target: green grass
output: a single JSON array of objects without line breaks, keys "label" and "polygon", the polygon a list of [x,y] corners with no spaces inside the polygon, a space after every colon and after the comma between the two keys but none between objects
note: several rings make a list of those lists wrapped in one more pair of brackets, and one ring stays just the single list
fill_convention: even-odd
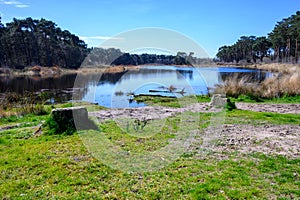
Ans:
[{"label": "green grass", "polygon": [[[32,126],[39,124],[41,120],[45,120],[48,115],[39,116],[31,115],[20,117],[0,118],[0,127],[9,124],[24,123],[23,126],[0,132],[0,199],[294,199],[300,199],[300,159],[293,159],[281,156],[271,156],[259,154],[246,154],[242,156],[236,153],[225,153],[221,156],[212,152],[201,159],[192,153],[186,153],[161,169],[148,172],[131,173],[114,169],[92,156],[92,151],[89,151],[80,132],[74,135],[48,135],[34,136]],[[169,144],[170,140],[176,138],[179,132],[205,128],[209,125],[210,119],[214,114],[209,113],[201,114],[189,112],[162,120],[147,122],[146,126],[139,124],[135,126],[126,126],[126,123],[109,121],[101,124],[95,138],[102,137],[124,151],[131,152],[144,153],[156,151]],[[292,114],[260,113],[250,111],[235,110],[226,112],[226,123],[253,124],[300,124],[300,115]],[[130,120],[125,122],[133,124],[138,123]],[[100,109],[93,106],[89,110]],[[200,119],[200,123],[194,123],[196,119]],[[223,156],[229,157],[225,159],[219,159]]]},{"label": "green grass", "polygon": [[300,123],[300,115],[298,114],[284,114],[274,113],[262,112],[258,112],[243,110],[232,110],[234,111],[227,112],[226,115],[226,123],[231,124],[255,124],[253,125],[262,124],[290,124],[299,125]]},{"label": "green grass", "polygon": [[22,126],[30,126],[39,124],[40,122],[45,120],[46,119],[48,115],[44,115],[38,116],[32,114],[28,114],[24,116],[13,116],[2,118],[0,118],[0,127],[3,126],[5,126],[17,124],[22,124]]},{"label": "green grass", "polygon": [[[6,133],[12,137],[6,139],[7,143],[0,143],[0,171],[1,175],[0,182],[0,199],[43,199],[47,198],[58,199],[87,199],[91,198],[102,199],[221,199],[268,199],[276,197],[288,198],[290,197],[299,198],[300,170],[300,159],[289,159],[282,157],[273,157],[256,154],[245,156],[241,158],[233,155],[228,159],[220,160],[211,155],[204,159],[197,159],[191,156],[181,156],[173,163],[158,171],[137,173],[127,173],[110,168],[91,156],[78,135],[66,136],[44,136],[22,139],[13,137],[16,132]],[[112,132],[112,139],[116,142],[122,140],[132,144],[136,142],[136,137],[130,138],[121,134],[120,130],[115,130],[115,126],[111,121],[101,126],[104,132]],[[163,140],[170,136],[162,138],[159,134],[155,139]],[[133,150],[138,150],[136,146],[131,146]],[[143,149],[148,145],[141,144]],[[3,139],[3,134],[0,138]]]},{"label": "green grass", "polygon": [[[137,97],[134,99],[138,102],[143,102],[149,105],[155,105],[153,106],[160,105],[158,106],[177,107],[181,107],[186,104],[188,103],[205,102],[210,102],[211,98],[209,96],[205,95],[198,95],[194,96],[187,96],[179,99],[173,98],[164,97],[142,96]],[[267,99],[263,98],[258,98],[250,96],[245,95],[241,95],[237,98],[229,98],[234,102],[256,103],[268,103],[279,104],[292,103],[296,103],[294,104],[300,103],[300,95],[294,96],[285,96],[278,98]]]},{"label": "green grass", "polygon": [[187,96],[180,98],[176,99],[178,98],[161,97],[151,96],[141,96],[135,97],[135,99],[137,102],[141,102],[145,103],[149,105],[156,106],[174,107],[177,108],[182,107],[186,105],[188,105],[192,103],[203,102],[210,102],[210,97],[209,97],[206,95],[199,95],[195,96]]},{"label": "green grass", "polygon": [[91,111],[95,111],[99,110],[106,109],[106,108],[100,106],[85,102],[80,102],[76,103],[68,103],[52,105],[44,105],[46,112],[42,115],[28,114],[16,116],[17,115],[14,115],[6,117],[0,117],[0,127],[5,126],[17,124],[22,124],[22,126],[29,126],[36,125],[47,119],[52,109],[59,108],[65,108],[75,106],[82,106],[86,107],[89,112]]},{"label": "green grass", "polygon": [[86,108],[88,112],[102,110],[108,109],[102,106],[97,105],[92,103],[86,102],[74,102],[72,103],[68,103],[61,105],[57,105],[57,107],[69,107],[82,106],[86,107]]},{"label": "green grass", "polygon": [[241,95],[237,98],[231,98],[233,101],[238,102],[255,103],[272,103],[276,104],[285,103],[300,103],[300,95],[294,96],[285,96],[278,98],[266,99],[262,98],[258,98],[245,95]]},{"label": "green grass", "polygon": [[[178,122],[178,118],[171,118],[164,121],[157,119],[159,127],[154,124],[146,125],[144,129],[135,131],[136,130],[126,130],[126,127],[122,128],[116,122],[112,121],[108,121],[101,125],[100,128],[106,137],[118,144],[121,144],[123,148],[128,151],[142,152],[147,151],[154,151],[159,148],[166,145],[169,139],[175,137],[174,133],[175,133],[177,128],[175,123]],[[150,129],[146,130],[148,126]],[[150,137],[154,135],[156,137]]]}]

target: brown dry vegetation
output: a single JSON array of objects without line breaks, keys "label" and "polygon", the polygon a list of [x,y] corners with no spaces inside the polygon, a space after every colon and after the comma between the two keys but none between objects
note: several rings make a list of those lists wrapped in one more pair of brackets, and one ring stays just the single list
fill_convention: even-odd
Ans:
[{"label": "brown dry vegetation", "polygon": [[217,85],[215,92],[219,93],[221,92],[226,94],[231,97],[237,97],[241,95],[245,95],[264,98],[271,98],[285,96],[283,95],[291,96],[300,95],[300,70],[295,67],[293,69],[289,69],[283,73],[277,73],[272,77],[265,80],[260,83],[259,82],[251,83],[250,77],[239,78],[236,76],[225,81],[223,84]]},{"label": "brown dry vegetation", "polygon": [[259,69],[268,71],[276,73],[288,74],[292,74],[300,71],[300,65],[285,63],[271,63],[267,64],[256,64],[241,66],[247,68]]},{"label": "brown dry vegetation", "polygon": [[33,93],[28,93],[30,92],[23,94],[23,95],[12,92],[6,92],[0,96],[0,117],[18,116],[32,113],[38,115],[47,113],[46,112],[44,105],[45,98],[42,93],[40,96]]}]

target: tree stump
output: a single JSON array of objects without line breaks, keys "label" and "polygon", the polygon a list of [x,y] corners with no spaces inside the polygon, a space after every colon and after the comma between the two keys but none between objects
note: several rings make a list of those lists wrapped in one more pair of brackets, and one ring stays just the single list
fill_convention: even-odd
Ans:
[{"label": "tree stump", "polygon": [[97,127],[88,117],[88,113],[85,107],[72,107],[68,108],[61,108],[53,109],[50,116],[53,121],[55,121],[58,127],[56,128],[60,131],[58,132],[73,131],[80,130],[97,129]]},{"label": "tree stump", "polygon": [[212,98],[210,103],[210,107],[221,108],[225,106],[227,102],[227,99],[225,95],[221,94],[214,94]]}]

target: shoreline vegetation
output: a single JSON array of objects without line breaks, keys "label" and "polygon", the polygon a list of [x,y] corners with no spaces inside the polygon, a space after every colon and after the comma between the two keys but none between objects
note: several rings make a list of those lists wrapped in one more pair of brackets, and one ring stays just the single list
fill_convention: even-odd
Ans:
[{"label": "shoreline vegetation", "polygon": [[300,69],[300,64],[278,63],[270,63],[266,64],[262,63],[252,64],[223,63],[210,63],[212,64],[194,65],[161,65],[157,64],[137,65],[139,66],[131,65],[105,66],[98,66],[94,67],[92,66],[88,67],[84,67],[76,69],[62,68],[58,66],[48,67],[35,66],[31,67],[27,67],[21,70],[8,68],[0,68],[0,76],[32,76],[51,77],[60,76],[68,74],[103,73],[117,73],[121,72],[134,70],[138,70],[143,67],[152,66],[170,66],[182,68],[187,67],[203,68],[204,67],[233,67],[249,69],[258,69],[275,73],[288,74],[292,75],[294,73],[299,73]]},{"label": "shoreline vegetation", "polygon": [[[253,82],[250,77],[245,76],[243,77],[234,76],[228,79],[223,81],[223,83],[216,85],[215,92],[225,94],[229,97],[237,98],[240,96],[247,96],[258,101],[261,99],[269,99],[283,97],[296,96],[300,94],[300,65],[279,63],[261,64],[251,64],[247,65],[231,64],[226,65],[223,63],[216,63],[216,64],[200,66],[176,65],[169,65],[176,67],[194,67],[198,68],[205,67],[234,67],[250,69],[259,69],[264,71],[273,72],[272,76],[261,82]],[[84,74],[111,73],[111,74],[130,71],[137,71],[146,66],[156,66],[155,64],[153,65],[129,66],[123,65],[119,66],[85,67],[76,70],[74,69],[65,69],[57,66],[51,67],[45,67],[35,66],[21,70],[0,68],[0,76],[10,76],[14,77],[21,76],[38,77],[39,79],[51,77],[58,77],[69,74]]]}]

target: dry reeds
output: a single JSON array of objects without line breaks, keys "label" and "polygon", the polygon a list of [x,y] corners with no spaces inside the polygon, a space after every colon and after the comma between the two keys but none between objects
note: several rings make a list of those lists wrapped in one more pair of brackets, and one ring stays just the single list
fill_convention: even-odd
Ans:
[{"label": "dry reeds", "polygon": [[126,71],[126,67],[124,66],[113,66],[115,67],[110,67],[105,69],[104,73],[116,73],[125,72]]},{"label": "dry reeds", "polygon": [[225,94],[228,96],[237,98],[238,96],[243,95],[248,95],[254,93],[254,85],[256,85],[256,83],[249,83],[251,82],[250,77],[246,76],[240,78],[236,75],[231,78],[226,80],[225,80],[223,84],[220,84],[216,85],[216,87],[214,91],[216,93],[220,93]]},{"label": "dry reeds", "polygon": [[246,68],[250,68],[259,69],[271,72],[285,74],[292,74],[297,72],[300,71],[300,65],[285,63],[270,63],[268,64],[257,64],[245,66]]},{"label": "dry reeds", "polygon": [[44,99],[43,95],[37,95],[33,93],[27,92],[23,95],[12,92],[7,92],[3,94],[2,95],[0,99],[0,117],[7,117],[15,115],[21,115],[30,114],[30,113],[38,115],[45,114],[46,112],[44,105]]},{"label": "dry reeds", "polygon": [[236,98],[241,95],[245,95],[250,96],[261,98],[270,98],[281,97],[285,95],[290,96],[300,95],[300,69],[295,72],[291,73],[278,74],[261,82],[262,83],[251,81],[249,77],[238,78],[238,76],[235,76],[229,79],[225,80],[223,84],[216,85],[215,93],[224,93],[228,96]]},{"label": "dry reeds", "polygon": [[261,93],[261,97],[267,98],[280,97],[284,95],[291,96],[299,95],[300,93],[300,71],[297,72],[292,74],[277,74],[277,75],[262,82],[258,88],[259,92],[260,95]]}]

